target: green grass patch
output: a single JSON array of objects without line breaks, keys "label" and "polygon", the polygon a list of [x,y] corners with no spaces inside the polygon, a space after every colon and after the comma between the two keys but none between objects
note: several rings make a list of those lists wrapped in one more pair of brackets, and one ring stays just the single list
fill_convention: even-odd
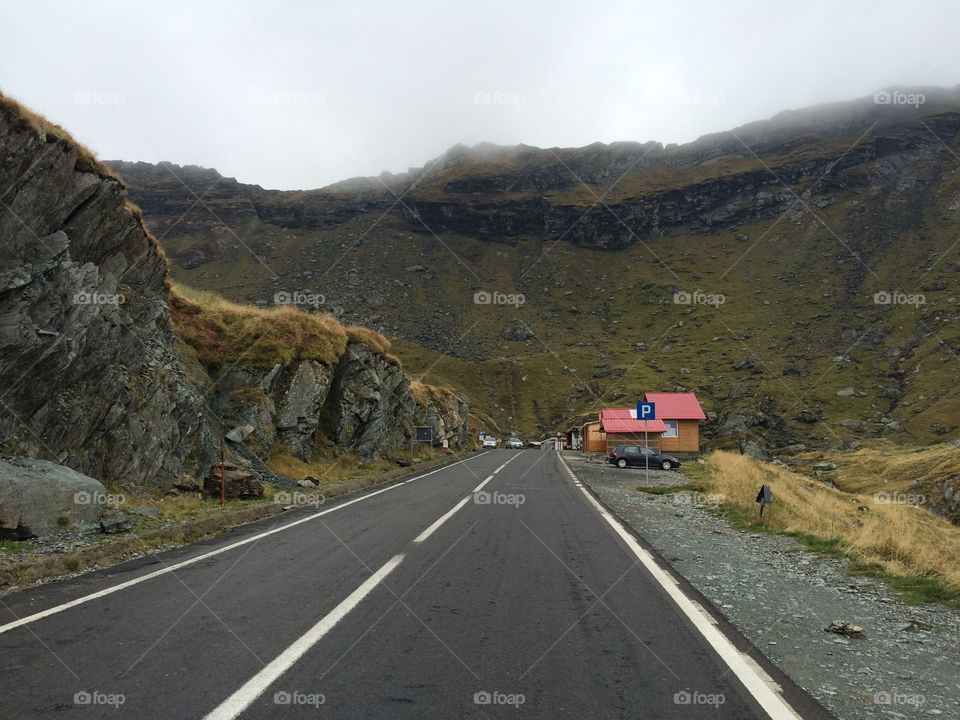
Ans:
[{"label": "green grass patch", "polygon": [[935,578],[915,575],[910,576],[894,575],[875,564],[867,562],[857,557],[851,557],[850,572],[854,575],[863,576],[877,579],[882,581],[904,601],[910,604],[919,605],[929,603],[941,603],[960,610],[960,592]]}]

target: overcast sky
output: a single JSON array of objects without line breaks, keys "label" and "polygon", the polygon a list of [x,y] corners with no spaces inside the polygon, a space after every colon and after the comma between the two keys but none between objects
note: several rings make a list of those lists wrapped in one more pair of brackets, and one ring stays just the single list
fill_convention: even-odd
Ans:
[{"label": "overcast sky", "polygon": [[167,161],[213,167],[240,180],[274,188],[312,188],[350,177],[418,167],[456,143],[489,142],[553,147],[622,140],[684,142],[788,109],[870,94],[881,87],[960,84],[960,4],[959,0],[710,1],[610,2],[506,1],[279,1],[46,2],[43,7],[17,0],[0,0],[0,89],[61,124],[104,159]]}]

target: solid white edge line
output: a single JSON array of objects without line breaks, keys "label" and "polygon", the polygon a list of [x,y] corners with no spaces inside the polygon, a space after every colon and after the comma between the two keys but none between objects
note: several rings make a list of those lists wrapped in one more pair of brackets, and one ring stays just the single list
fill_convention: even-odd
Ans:
[{"label": "solid white edge line", "polygon": [[172,572],[239,547],[259,540],[273,534],[278,533],[394,489],[408,483],[450,468],[487,453],[480,453],[450,464],[435,469],[405,481],[366,494],[333,507],[244,539],[118,584],[73,600],[24,617],[0,626],[0,634],[45,618],[136,585],[159,576]]},{"label": "solid white edge line", "polygon": [[393,557],[317,623],[206,716],[203,720],[232,720],[237,717],[253,703],[274,682],[305,654],[352,610],[386,577],[400,564],[404,556],[401,554]]},{"label": "solid white edge line", "polygon": [[[751,658],[737,649],[729,639],[720,631],[715,621],[701,606],[690,599],[681,589],[676,579],[662,568],[648,551],[641,547],[635,537],[627,530],[619,519],[611,515],[581,484],[578,488],[606,522],[610,525],[649,572],[738,678],[747,690],[761,706],[772,720],[803,720],[800,716],[774,688],[779,689],[779,685]],[[558,452],[558,457],[568,472],[572,472]]]},{"label": "solid white edge line", "polygon": [[415,543],[421,543],[428,538],[451,517],[471,500],[472,496],[468,495],[460,500],[454,507],[438,519],[412,541]]}]

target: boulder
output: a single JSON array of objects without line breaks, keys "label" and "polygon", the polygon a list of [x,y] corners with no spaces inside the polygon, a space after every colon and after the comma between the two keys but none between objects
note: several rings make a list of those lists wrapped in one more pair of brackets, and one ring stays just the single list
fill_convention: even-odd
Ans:
[{"label": "boulder", "polygon": [[765,461],[770,460],[772,456],[770,452],[767,450],[755,440],[745,440],[740,445],[740,450],[741,454]]},{"label": "boulder", "polygon": [[114,514],[104,515],[100,520],[99,524],[101,533],[106,534],[117,534],[130,531],[132,527],[129,517],[122,513],[116,513]]},{"label": "boulder", "polygon": [[251,424],[244,424],[233,428],[225,434],[225,438],[229,441],[235,443],[241,443],[255,430],[255,426]]},{"label": "boulder", "polygon": [[[226,498],[238,498],[245,499],[262,497],[264,493],[264,483],[258,474],[246,468],[228,463],[223,463],[224,494]],[[211,497],[219,497],[221,490],[221,464],[217,463],[211,466],[210,471],[204,481],[204,492]]]},{"label": "boulder", "polygon": [[177,477],[174,482],[173,487],[176,491],[196,493],[202,491],[199,483],[192,475],[184,474]]},{"label": "boulder", "polygon": [[861,639],[865,637],[865,633],[864,628],[846,621],[836,620],[828,624],[824,629],[824,631],[852,638]]},{"label": "boulder", "polygon": [[43,460],[0,458],[0,538],[22,539],[53,534],[70,527],[85,529],[97,526],[106,503],[107,493],[105,487],[98,481],[64,466]]},{"label": "boulder", "polygon": [[731,414],[720,427],[717,434],[721,437],[742,434],[748,432],[748,427],[743,417],[737,414]]},{"label": "boulder", "polygon": [[862,433],[866,431],[866,427],[863,421],[855,419],[842,419],[838,423],[852,432],[858,433]]}]

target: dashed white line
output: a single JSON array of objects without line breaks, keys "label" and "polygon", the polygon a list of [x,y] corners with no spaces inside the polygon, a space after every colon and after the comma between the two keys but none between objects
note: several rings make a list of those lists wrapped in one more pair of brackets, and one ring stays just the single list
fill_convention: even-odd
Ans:
[{"label": "dashed white line", "polygon": [[166,574],[259,540],[265,537],[281,532],[397,488],[405,484],[453,467],[478,456],[471,457],[446,465],[410,479],[366,494],[343,503],[331,508],[288,523],[284,525],[249,537],[132,579],[16,620],[0,626],[0,634],[109,595]]},{"label": "dashed white line", "polygon": [[204,720],[234,720],[247,708],[275,681],[305,654],[355,607],[388,575],[403,561],[403,554],[394,557],[390,560],[317,623],[211,712],[205,716]]},{"label": "dashed white line", "polygon": [[427,539],[451,517],[471,500],[472,496],[468,495],[462,499],[450,510],[433,523],[412,541],[415,543],[421,543]]},{"label": "dashed white line", "polygon": [[[752,658],[738,650],[719,628],[716,622],[704,609],[685,594],[674,577],[660,567],[652,555],[641,546],[620,520],[612,515],[577,481],[580,490],[605,521],[609,524],[648,571],[737,677],[748,691],[767,713],[772,720],[802,720],[801,716],[790,706],[780,693],[780,687]],[[572,476],[576,477],[560,455],[559,460]]]},{"label": "dashed white line", "polygon": [[493,479],[494,475],[490,475],[485,478],[482,482],[475,487],[472,492],[474,493],[478,492],[489,482]]},{"label": "dashed white line", "polygon": [[450,510],[433,523],[412,541],[415,543],[422,543],[427,539],[448,520],[468,503],[471,499],[473,494],[479,492],[498,473],[508,464],[522,453],[517,453],[495,470],[476,487],[470,492],[472,493],[462,499]]}]

